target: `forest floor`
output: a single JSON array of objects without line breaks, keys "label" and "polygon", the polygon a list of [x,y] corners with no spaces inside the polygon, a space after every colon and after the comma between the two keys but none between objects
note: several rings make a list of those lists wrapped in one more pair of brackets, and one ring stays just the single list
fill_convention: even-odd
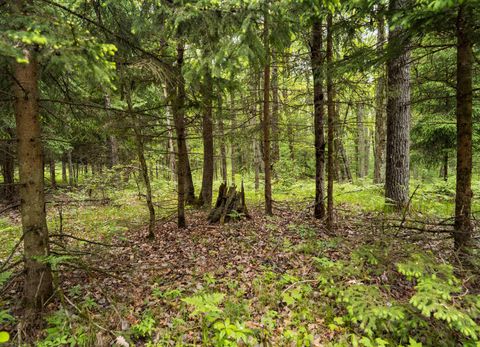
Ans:
[{"label": "forest floor", "polygon": [[[292,203],[276,202],[274,217],[265,217],[261,206],[250,206],[251,218],[220,225],[207,224],[205,211],[189,210],[187,230],[178,229],[172,215],[157,220],[155,240],[147,240],[143,216],[134,207],[122,212],[121,205],[106,201],[97,206],[78,206],[76,213],[63,216],[66,236],[54,232],[51,263],[57,275],[58,294],[49,305],[47,329],[40,333],[36,345],[41,346],[83,345],[88,346],[108,346],[114,341],[120,346],[193,346],[197,345],[218,346],[254,345],[269,346],[321,346],[335,343],[350,345],[357,341],[372,341],[372,345],[379,345],[368,319],[376,319],[374,326],[393,318],[383,313],[382,308],[390,312],[391,306],[408,304],[416,283],[400,274],[398,264],[409,261],[412,255],[433,251],[440,262],[452,261],[451,243],[444,233],[423,232],[421,228],[440,231],[444,226],[429,225],[425,215],[419,224],[402,216],[385,215],[381,212],[366,212],[349,203],[337,205],[335,233],[327,233],[322,222],[311,218],[311,206],[303,202]],[[2,312],[19,316],[18,299],[21,289],[21,277],[12,277],[2,291]],[[364,287],[361,292],[351,294],[359,304],[374,310],[364,317],[342,301],[351,290],[360,286]],[[21,336],[17,318],[4,320],[4,329],[8,329],[17,342]],[[102,220],[102,214],[132,220],[138,219],[139,224],[127,226]],[[10,220],[18,223],[18,214],[11,212]],[[328,284],[334,282],[334,288],[343,288],[341,292],[332,291]],[[55,215],[55,208],[51,207],[50,215]],[[87,232],[83,223],[90,223]]]}]

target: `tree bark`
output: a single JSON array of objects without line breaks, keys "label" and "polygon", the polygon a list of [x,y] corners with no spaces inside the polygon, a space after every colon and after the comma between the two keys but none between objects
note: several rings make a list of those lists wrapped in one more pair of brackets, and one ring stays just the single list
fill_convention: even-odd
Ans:
[{"label": "tree bark", "polygon": [[[410,122],[411,113],[410,110],[410,67],[409,63],[410,55],[408,32],[398,24],[390,28],[389,35],[389,48],[390,52],[387,64],[388,73],[387,86],[388,93],[387,104],[387,128],[386,173],[385,193],[386,201],[397,209],[404,207],[408,203],[409,197],[409,166],[410,162],[409,153],[409,144]],[[410,0],[390,0],[390,10],[393,12],[400,10],[405,10]]]},{"label": "tree bark", "polygon": [[263,120],[262,124],[263,130],[263,150],[264,172],[264,181],[265,185],[264,189],[265,203],[265,211],[266,215],[273,215],[271,182],[271,170],[270,151],[271,147],[270,134],[271,121],[270,116],[270,59],[269,36],[269,24],[268,1],[265,2],[264,17],[263,41],[265,52],[264,79],[263,82]]},{"label": "tree bark", "polygon": [[184,57],[184,44],[180,42],[177,46],[177,58],[176,65],[173,69],[175,79],[171,79],[167,80],[167,87],[170,91],[170,95],[172,100],[172,110],[177,138],[177,146],[178,150],[177,159],[177,224],[179,228],[186,228],[185,209],[185,201],[188,157],[186,144],[186,140],[184,112],[184,81],[182,73],[182,69]]},{"label": "tree bark", "polygon": [[49,162],[50,180],[50,184],[52,189],[57,189],[56,176],[56,170],[55,161],[52,154],[50,154]]},{"label": "tree bark", "polygon": [[357,109],[356,115],[357,135],[355,143],[356,161],[356,172],[357,178],[362,178],[366,175],[365,171],[365,167],[366,153],[365,152],[366,142],[364,119],[364,109],[363,105],[359,105]]},{"label": "tree bark", "polygon": [[279,102],[278,69],[278,59],[275,59],[276,55],[272,55],[273,59],[274,58],[272,70],[271,86],[272,96],[272,114],[271,119],[272,137],[271,156],[272,168],[276,162],[280,159],[279,138]]},{"label": "tree bark", "polygon": [[218,101],[218,121],[220,141],[220,148],[221,168],[222,180],[226,183],[228,179],[227,166],[227,152],[225,140],[225,135],[223,118],[222,107],[222,98],[221,94],[219,94]]},{"label": "tree bark", "polygon": [[237,129],[236,117],[235,102],[233,95],[231,97],[231,109],[232,107],[231,122],[230,138],[231,146],[231,176],[232,184],[235,185],[236,165],[236,156],[237,156],[235,143],[237,140],[235,136]]},{"label": "tree bark", "polygon": [[333,49],[332,26],[332,14],[327,15],[327,51],[326,55],[327,61],[327,95],[328,99],[327,103],[328,123],[328,146],[327,169],[327,228],[329,232],[333,231],[334,216],[333,215],[333,192],[334,170],[334,125],[335,127],[334,120],[335,113],[334,106],[334,94],[332,65],[333,61]]},{"label": "tree bark", "polygon": [[202,207],[210,208],[212,203],[214,166],[214,154],[213,131],[212,103],[213,91],[213,83],[210,69],[207,69],[205,74],[203,98],[203,118],[202,127],[203,149],[203,164],[202,185],[199,197],[199,202]]},{"label": "tree bark", "polygon": [[[67,184],[68,180],[67,179],[67,165],[65,152],[62,157],[62,182],[63,184]],[[92,168],[94,167],[92,164]],[[92,173],[93,175],[93,172]]]},{"label": "tree bark", "polygon": [[[171,123],[171,106],[167,106],[166,111],[166,123],[168,136],[167,143],[167,148],[166,163],[170,170],[172,179],[175,179],[176,171],[177,170],[176,166],[175,151],[174,138],[173,129]],[[164,91],[164,99],[168,99],[167,87],[165,84]]]},{"label": "tree bark", "polygon": [[138,116],[133,113],[133,108],[131,99],[132,93],[131,86],[131,82],[127,80],[124,85],[125,86],[124,90],[129,114],[133,121],[132,127],[134,132],[137,156],[140,164],[140,171],[146,191],[145,197],[149,213],[148,238],[153,240],[155,237],[154,231],[155,225],[155,211],[152,199],[152,194],[151,183],[147,163],[145,158],[144,137],[142,133],[142,130]]},{"label": "tree bark", "polygon": [[472,188],[471,190],[472,167],[472,73],[473,58],[471,31],[472,31],[471,14],[472,9],[468,3],[459,4],[456,27],[457,47],[457,79],[456,102],[457,136],[457,154],[456,183],[455,218],[454,247],[462,256],[462,260],[466,253],[471,242],[472,233],[471,212]]},{"label": "tree bark", "polygon": [[[38,92],[38,65],[33,49],[28,48],[23,51],[28,63],[14,63],[14,78],[13,87],[15,98],[14,106],[15,110],[20,182],[21,213],[24,243],[25,280],[24,289],[24,301],[27,308],[33,312],[39,312],[53,293],[51,267],[41,258],[49,255],[49,241],[45,208],[43,158],[43,153],[41,135],[41,126],[39,117]],[[24,1],[17,1],[18,7],[23,12]]]},{"label": "tree bark", "polygon": [[[385,66],[382,64],[379,75],[377,79],[375,101],[376,105],[375,110],[375,136],[374,159],[374,176],[373,183],[378,184],[384,182],[385,156],[386,137],[385,130],[386,132],[385,115]],[[383,14],[379,14],[378,18],[377,51],[380,57],[383,53],[383,47],[385,40],[385,26]]]},{"label": "tree bark", "polygon": [[14,173],[15,163],[14,142],[15,132],[13,128],[8,128],[5,130],[8,135],[8,137],[0,150],[0,154],[2,157],[2,173],[3,179],[2,196],[5,201],[9,202],[13,201],[15,196]]},{"label": "tree bark", "polygon": [[315,167],[315,192],[314,217],[318,219],[325,217],[324,187],[325,155],[325,144],[323,120],[324,118],[324,105],[323,82],[323,68],[324,60],[322,54],[323,36],[322,21],[319,19],[315,19],[312,25],[311,58],[311,65],[313,77],[314,109],[314,119]]},{"label": "tree bark", "polygon": [[71,149],[67,152],[68,168],[68,178],[69,186],[73,186],[74,184],[74,169],[72,159],[72,151]]}]

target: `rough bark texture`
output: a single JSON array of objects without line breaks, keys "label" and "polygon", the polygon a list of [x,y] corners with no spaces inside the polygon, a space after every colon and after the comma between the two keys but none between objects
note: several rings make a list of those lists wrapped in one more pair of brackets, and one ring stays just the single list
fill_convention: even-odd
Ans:
[{"label": "rough bark texture", "polygon": [[51,153],[49,160],[49,164],[50,180],[50,184],[52,189],[57,189],[56,176],[56,168],[55,161],[52,154]]},{"label": "rough bark texture", "polygon": [[236,117],[235,103],[233,95],[231,97],[231,107],[233,111],[232,110],[231,119],[231,128],[230,132],[231,152],[230,158],[231,162],[231,176],[232,184],[235,185],[236,165],[236,148],[235,143],[237,140],[235,137],[236,130],[237,126]]},{"label": "rough bark texture", "polygon": [[14,151],[14,138],[15,136],[13,128],[8,128],[4,130],[8,134],[8,138],[2,143],[2,147],[0,149],[0,153],[2,169],[3,183],[1,187],[0,196],[0,200],[4,200],[8,202],[12,202],[15,196],[14,173],[15,154]]},{"label": "rough bark texture", "polygon": [[271,143],[271,154],[272,168],[276,162],[280,159],[279,138],[279,100],[278,71],[278,67],[277,60],[273,54],[273,62],[271,83],[272,99],[272,105],[271,126],[272,130]]},{"label": "rough bark texture", "polygon": [[[24,53],[29,62],[24,64],[14,63],[14,78],[13,86],[15,98],[16,136],[17,134],[20,184],[21,213],[24,243],[25,278],[24,291],[24,301],[27,308],[38,312],[42,309],[43,305],[52,295],[52,275],[49,265],[38,259],[49,255],[49,242],[45,208],[43,158],[41,134],[41,126],[39,117],[37,64],[34,52],[30,49],[25,49]],[[23,2],[18,0],[19,7],[23,7]]]},{"label": "rough bark texture", "polygon": [[263,82],[263,120],[262,124],[263,130],[263,151],[264,173],[264,181],[265,185],[264,189],[265,203],[265,213],[268,215],[273,215],[271,182],[271,164],[270,151],[271,147],[270,134],[271,121],[270,116],[270,61],[269,34],[269,22],[268,7],[266,4],[264,15],[264,24],[263,37],[265,52],[264,79]]},{"label": "rough bark texture", "polygon": [[68,182],[70,186],[73,186],[75,182],[74,171],[74,169],[72,159],[72,150],[69,150],[67,153],[68,167]]},{"label": "rough bark texture", "polygon": [[[374,159],[374,176],[373,183],[378,184],[384,182],[385,158],[386,135],[385,102],[385,67],[382,66],[377,80],[375,100],[376,105],[375,108],[375,136]],[[378,26],[377,47],[378,55],[383,54],[383,47],[385,40],[385,28],[384,17],[380,14],[378,18]]]},{"label": "rough bark texture", "polygon": [[332,74],[333,52],[332,23],[332,16],[330,13],[327,17],[327,51],[326,55],[327,61],[327,96],[328,98],[327,102],[328,124],[328,146],[327,169],[327,228],[330,232],[333,231],[333,192],[334,170],[334,125],[334,99],[333,78]]},{"label": "rough bark texture", "polygon": [[314,121],[315,165],[315,191],[314,218],[323,218],[325,215],[324,188],[325,154],[325,144],[323,120],[324,116],[323,72],[323,64],[322,45],[323,41],[322,32],[322,23],[320,19],[315,19],[312,25],[311,58],[311,64],[314,84],[313,88],[314,98]]},{"label": "rough bark texture", "polygon": [[[177,168],[176,167],[176,162],[175,155],[176,151],[175,149],[173,129],[171,122],[172,115],[171,114],[171,106],[167,106],[166,111],[166,123],[168,136],[167,143],[166,165],[170,170],[171,176],[174,180]],[[166,85],[164,88],[164,96],[166,100],[168,97],[168,93]]]},{"label": "rough bark texture", "polygon": [[177,146],[178,150],[177,159],[177,223],[179,228],[186,228],[185,209],[185,198],[187,169],[188,161],[185,135],[184,103],[184,99],[181,94],[184,89],[184,81],[182,71],[184,51],[184,47],[182,43],[179,43],[177,47],[177,60],[174,72],[175,80],[168,80],[167,85],[172,103],[172,110],[177,138]]},{"label": "rough bark texture", "polygon": [[472,69],[473,59],[471,33],[471,9],[467,2],[459,6],[456,26],[457,46],[457,83],[456,104],[457,132],[457,166],[456,171],[457,175],[456,186],[455,213],[455,222],[454,243],[455,249],[462,254],[466,253],[468,247],[471,241],[472,232],[471,213],[471,208],[472,192],[471,188],[472,168]]},{"label": "rough bark texture", "polygon": [[364,109],[363,105],[359,105],[356,114],[357,135],[355,143],[356,161],[356,174],[357,178],[361,178],[365,177],[367,173],[365,169],[366,165],[367,155],[365,150],[367,145],[366,143],[367,139],[366,128],[364,122]]},{"label": "rough bark texture", "polygon": [[[387,138],[386,161],[385,195],[387,203],[391,204],[396,208],[402,208],[408,203],[409,195],[409,166],[410,162],[409,155],[410,117],[410,67],[409,63],[410,55],[408,32],[398,24],[389,30],[389,57],[387,63],[388,76],[387,85],[388,94],[387,103]],[[407,8],[409,0],[390,0],[390,10],[393,12]]]},{"label": "rough bark texture", "polygon": [[203,118],[202,127],[203,149],[203,164],[202,185],[199,197],[199,204],[204,207],[209,208],[211,207],[212,200],[212,196],[214,168],[214,163],[213,159],[214,155],[213,130],[212,104],[213,90],[213,84],[210,70],[206,70],[205,76],[203,98]]},{"label": "rough bark texture", "polygon": [[220,139],[220,156],[222,180],[223,182],[227,182],[228,178],[227,167],[227,152],[225,140],[225,134],[223,118],[222,109],[222,100],[221,96],[219,96],[218,101],[218,123]]}]

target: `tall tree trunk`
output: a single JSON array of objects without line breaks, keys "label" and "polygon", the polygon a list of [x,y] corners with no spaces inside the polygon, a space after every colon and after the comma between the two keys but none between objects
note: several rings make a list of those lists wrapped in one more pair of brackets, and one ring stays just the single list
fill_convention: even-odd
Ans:
[{"label": "tall tree trunk", "polygon": [[[67,178],[67,164],[65,152],[62,157],[62,183],[66,185],[68,181]],[[93,166],[92,167],[93,169]]]},{"label": "tall tree trunk", "polygon": [[[24,54],[29,63],[14,63],[14,81],[13,86],[15,98],[14,106],[15,110],[20,183],[21,213],[24,243],[25,280],[24,289],[24,302],[30,312],[37,312],[41,310],[44,304],[52,294],[52,276],[50,267],[44,260],[40,259],[49,255],[49,240],[46,220],[44,186],[43,155],[41,133],[41,123],[39,117],[38,94],[38,65],[33,49],[25,49]],[[25,6],[23,1],[17,1],[18,7],[22,12]]]},{"label": "tall tree trunk", "polygon": [[324,60],[322,54],[323,35],[322,22],[320,19],[315,19],[312,25],[311,58],[311,65],[313,77],[314,101],[314,133],[315,141],[315,193],[314,216],[317,219],[325,217],[324,186],[325,156],[325,144],[323,120],[324,116],[323,72],[323,66]]},{"label": "tall tree trunk", "polygon": [[213,131],[212,103],[213,91],[213,83],[210,69],[207,69],[205,75],[203,99],[203,118],[202,127],[203,149],[203,164],[202,185],[199,197],[200,206],[207,208],[211,208],[212,196],[214,168],[214,154]]},{"label": "tall tree trunk", "polygon": [[[195,194],[195,189],[193,179],[188,151],[188,147],[186,141],[186,129],[185,131],[185,135],[183,139],[185,148],[186,163],[185,180],[185,200],[187,204],[192,205],[196,203]],[[181,100],[185,100],[185,95],[184,91],[179,93]],[[182,101],[182,105],[184,105],[184,101]],[[184,108],[181,109],[184,110]]]},{"label": "tall tree trunk", "polygon": [[220,150],[221,164],[221,168],[222,180],[226,183],[228,179],[227,176],[227,153],[225,139],[225,135],[223,118],[222,107],[222,97],[220,93],[219,92],[218,103],[218,113],[220,142]]},{"label": "tall tree trunk", "polygon": [[[108,137],[107,141],[108,147],[108,168],[111,168],[118,164],[118,142],[116,138],[113,134],[109,134]],[[110,114],[111,102],[109,94],[105,94],[104,97],[104,101],[105,109],[108,117]],[[109,121],[110,125],[113,125],[110,123]]]},{"label": "tall tree trunk", "polygon": [[456,26],[457,48],[457,79],[456,102],[457,134],[457,152],[456,185],[455,214],[455,222],[454,243],[455,250],[464,256],[467,251],[472,238],[471,208],[472,192],[471,188],[472,168],[472,67],[473,63],[472,40],[472,7],[467,1],[459,6]]},{"label": "tall tree trunk", "polygon": [[271,148],[272,152],[271,155],[272,167],[280,159],[279,138],[279,97],[278,74],[278,59],[275,59],[276,55],[273,55],[274,60],[273,63],[271,83],[272,99],[272,115],[271,119],[272,135],[272,144]]},{"label": "tall tree trunk", "polygon": [[[387,64],[388,73],[387,86],[388,93],[387,102],[387,135],[385,193],[387,203],[391,204],[398,209],[407,205],[409,197],[409,167],[410,161],[409,154],[410,110],[410,67],[409,63],[410,55],[408,32],[398,24],[390,28],[389,33],[389,48],[390,52]],[[390,11],[393,12],[401,10],[405,10],[410,0],[390,0]]]},{"label": "tall tree trunk", "polygon": [[327,103],[328,123],[328,146],[327,169],[327,228],[330,232],[333,231],[334,216],[333,215],[333,192],[334,170],[334,126],[335,128],[334,120],[335,114],[334,105],[333,70],[332,72],[333,54],[332,20],[332,14],[327,15],[327,49],[326,53],[327,63],[327,95],[328,99]]},{"label": "tall tree trunk", "polygon": [[[386,137],[385,100],[385,67],[382,63],[376,86],[375,105],[375,136],[374,159],[374,178],[373,183],[378,184],[384,182],[385,156]],[[383,48],[385,40],[385,24],[383,14],[378,14],[377,48],[378,56],[383,55]]]},{"label": "tall tree trunk", "polygon": [[273,215],[271,182],[271,170],[270,151],[271,147],[270,138],[270,129],[271,125],[270,112],[270,59],[269,36],[269,25],[268,4],[268,0],[265,1],[264,18],[264,22],[263,37],[265,53],[264,78],[263,83],[263,120],[262,124],[263,130],[263,151],[264,173],[264,181],[265,185],[264,189],[265,201],[265,213],[268,215]]},{"label": "tall tree trunk", "polygon": [[75,177],[74,176],[74,169],[72,159],[72,151],[71,149],[67,152],[68,166],[68,178],[69,186],[73,186]]},{"label": "tall tree trunk", "polygon": [[357,135],[355,143],[356,161],[356,172],[357,178],[362,178],[366,175],[365,170],[365,161],[366,157],[365,148],[365,144],[366,140],[365,136],[364,113],[364,105],[359,105],[357,109],[356,115]]},{"label": "tall tree trunk", "polygon": [[56,170],[55,161],[53,157],[53,154],[50,154],[49,162],[50,180],[51,188],[53,189],[57,189],[56,176]]},{"label": "tall tree trunk", "polygon": [[133,113],[133,108],[131,98],[131,82],[127,80],[125,83],[125,95],[129,114],[133,121],[133,126],[137,156],[140,164],[140,171],[146,191],[145,197],[149,213],[148,239],[155,239],[154,229],[155,227],[155,211],[152,199],[152,194],[151,183],[147,163],[145,158],[144,139],[142,132],[142,130],[138,116]]},{"label": "tall tree trunk", "polygon": [[367,126],[364,126],[364,140],[365,138],[364,145],[364,151],[363,149],[364,155],[364,166],[363,173],[364,171],[364,176],[368,176],[369,172],[370,154],[370,132]]},{"label": "tall tree trunk", "polygon": [[448,152],[445,152],[444,155],[443,162],[443,166],[442,175],[445,182],[448,181],[448,163],[449,159]]},{"label": "tall tree trunk", "polygon": [[231,128],[230,132],[231,152],[231,176],[232,184],[235,185],[236,165],[236,156],[237,156],[235,143],[237,140],[235,136],[237,129],[236,117],[235,102],[233,95],[231,95],[231,106],[232,110],[231,115]]},{"label": "tall tree trunk", "polygon": [[4,185],[2,191],[3,199],[8,202],[12,202],[15,196],[14,173],[15,154],[14,153],[14,142],[15,132],[13,128],[8,128],[5,130],[8,135],[8,137],[0,150],[0,154],[2,157],[2,167],[3,183]]},{"label": "tall tree trunk", "polygon": [[180,42],[177,46],[177,58],[176,65],[174,68],[174,79],[167,81],[167,87],[170,91],[172,102],[172,112],[174,119],[175,127],[177,138],[177,146],[178,150],[177,159],[177,223],[179,228],[186,228],[185,209],[185,201],[187,173],[188,160],[188,156],[186,144],[186,140],[184,108],[184,80],[182,72],[184,57],[184,44]]},{"label": "tall tree trunk", "polygon": [[[171,106],[166,106],[166,123],[168,136],[167,145],[167,153],[166,157],[167,165],[171,172],[171,176],[174,180],[176,173],[176,166],[175,151],[174,138],[173,129],[171,123]],[[165,84],[164,91],[164,99],[168,99],[167,87]]]}]

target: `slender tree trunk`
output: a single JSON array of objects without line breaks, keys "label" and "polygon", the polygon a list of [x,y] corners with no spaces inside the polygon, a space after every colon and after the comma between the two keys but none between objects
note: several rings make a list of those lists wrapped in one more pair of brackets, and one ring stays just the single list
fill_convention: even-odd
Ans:
[{"label": "slender tree trunk", "polygon": [[207,208],[211,208],[212,198],[214,168],[214,154],[213,131],[212,103],[213,91],[213,83],[211,73],[208,68],[205,74],[203,102],[203,122],[202,127],[203,149],[203,164],[202,185],[199,197],[200,206]]},{"label": "slender tree trunk", "polygon": [[[167,165],[171,172],[171,176],[174,180],[175,178],[177,168],[176,167],[175,150],[174,139],[173,128],[171,124],[171,106],[167,106],[166,111],[166,121],[168,137],[167,144],[167,156],[166,154],[167,161]],[[164,99],[168,99],[167,87],[165,84],[164,91]]]},{"label": "slender tree trunk", "polygon": [[334,148],[333,149],[334,141],[334,112],[335,114],[334,105],[334,95],[332,70],[333,56],[332,19],[332,14],[327,15],[327,50],[326,54],[327,60],[327,94],[328,100],[327,104],[328,122],[328,146],[327,169],[327,228],[330,232],[333,231],[334,216],[333,215],[333,192],[334,170],[334,154],[333,156]]},{"label": "slender tree trunk", "polygon": [[74,186],[74,178],[75,180],[74,173],[74,169],[72,159],[72,150],[69,150],[67,153],[68,165],[68,178],[69,184],[70,186]]},{"label": "slender tree trunk", "polygon": [[264,86],[263,95],[263,151],[264,173],[264,179],[265,185],[264,189],[265,201],[265,213],[268,215],[273,215],[271,181],[271,170],[270,151],[271,147],[270,138],[270,129],[271,125],[270,112],[270,61],[269,34],[269,25],[268,2],[265,2],[263,38],[265,51],[265,58],[264,73],[263,88]]},{"label": "slender tree trunk", "polygon": [[[185,199],[186,203],[190,205],[194,205],[196,203],[195,194],[195,189],[193,181],[193,179],[188,152],[188,147],[186,141],[186,129],[184,138],[185,146],[186,165],[185,182]],[[185,95],[184,91],[179,94],[181,99],[185,101]],[[184,101],[182,103],[182,105],[184,105]],[[184,110],[184,108],[181,109]]]},{"label": "slender tree trunk", "polygon": [[[382,64],[376,86],[376,93],[375,100],[376,104],[375,113],[375,136],[374,159],[374,178],[373,183],[378,184],[384,182],[385,156],[386,137],[385,101],[385,66]],[[377,50],[380,57],[383,53],[383,47],[385,40],[385,26],[383,14],[379,14],[378,19]]]},{"label": "slender tree trunk", "polygon": [[[38,65],[33,49],[25,49],[24,54],[29,63],[14,63],[14,78],[13,86],[15,98],[14,104],[16,121],[16,133],[17,137],[20,184],[21,212],[24,242],[25,281],[24,288],[24,299],[26,307],[34,312],[39,312],[52,294],[52,276],[50,266],[44,261],[38,258],[49,256],[49,240],[46,220],[44,186],[43,155],[38,100]],[[24,1],[17,1],[18,8],[23,11]]]},{"label": "slender tree trunk", "polygon": [[456,26],[457,46],[457,80],[456,103],[457,133],[457,158],[456,181],[455,218],[454,249],[464,256],[467,253],[471,240],[473,230],[471,220],[471,209],[472,191],[471,187],[472,169],[472,76],[473,55],[472,48],[472,7],[467,1],[459,6]]},{"label": "slender tree trunk", "polygon": [[56,170],[55,161],[52,154],[51,156],[50,154],[49,162],[50,180],[51,188],[53,189],[57,189],[56,176]]},{"label": "slender tree trunk", "polygon": [[364,110],[363,105],[359,105],[357,109],[356,115],[357,131],[357,135],[355,143],[356,161],[356,172],[357,178],[363,178],[365,175],[364,171],[365,165],[364,160],[365,162],[365,155],[364,151],[365,145],[364,117]]},{"label": "slender tree trunk", "polygon": [[222,109],[222,99],[221,95],[219,95],[218,100],[218,113],[220,142],[220,150],[221,164],[221,168],[222,180],[226,183],[228,179],[227,176],[227,153],[225,139],[225,135],[223,118]]},{"label": "slender tree trunk", "polygon": [[235,143],[237,140],[235,136],[237,129],[236,117],[235,102],[233,95],[231,97],[231,106],[232,110],[231,119],[231,132],[230,136],[231,146],[231,176],[232,184],[235,185],[236,165],[236,156],[237,156]]},{"label": "slender tree trunk", "polygon": [[315,19],[312,25],[311,58],[311,63],[314,86],[314,114],[315,158],[316,165],[315,168],[315,194],[314,217],[318,219],[325,217],[324,187],[325,155],[325,144],[323,120],[324,116],[323,72],[323,66],[324,60],[322,54],[323,34],[322,23],[320,19]]},{"label": "slender tree trunk", "polygon": [[[387,134],[385,195],[387,203],[391,204],[398,209],[407,205],[409,198],[409,152],[410,112],[410,67],[409,63],[410,55],[408,32],[398,24],[390,29],[389,34],[389,48],[391,52],[387,62],[388,75],[387,84],[388,95],[387,102]],[[390,0],[390,10],[393,12],[400,10],[405,10],[410,0]]]},{"label": "slender tree trunk", "polygon": [[8,128],[5,130],[8,135],[8,137],[4,143],[3,148],[0,149],[0,154],[3,158],[2,159],[2,167],[3,183],[4,185],[2,191],[3,199],[8,202],[12,202],[15,196],[14,175],[14,165],[15,161],[14,146],[14,142],[15,132],[13,128]]},{"label": "slender tree trunk", "polygon": [[449,159],[448,152],[446,152],[444,153],[443,166],[442,175],[445,182],[448,181],[448,163]]},{"label": "slender tree trunk", "polygon": [[272,141],[271,151],[272,149],[271,157],[272,167],[280,159],[279,138],[279,102],[278,69],[278,59],[275,59],[275,56],[273,56],[274,60],[272,70],[271,88],[272,94],[272,114],[271,118],[272,136]]},{"label": "slender tree trunk", "polygon": [[185,209],[185,199],[187,174],[188,156],[186,144],[186,138],[184,112],[184,81],[182,71],[184,56],[184,44],[180,42],[177,46],[177,60],[175,68],[174,66],[175,78],[174,82],[171,80],[167,81],[172,101],[172,112],[174,119],[175,127],[177,138],[177,146],[178,150],[177,159],[177,223],[179,228],[186,228]]},{"label": "slender tree trunk", "polygon": [[154,229],[155,227],[155,211],[152,199],[152,194],[151,183],[147,163],[145,157],[144,138],[138,116],[133,113],[133,108],[131,98],[131,92],[130,81],[126,80],[124,87],[125,95],[129,114],[133,121],[132,127],[134,131],[137,156],[140,164],[140,171],[146,191],[146,201],[149,213],[148,239],[155,239]]},{"label": "slender tree trunk", "polygon": [[64,152],[62,159],[62,183],[66,185],[68,181],[67,178],[67,167],[66,156]]}]

